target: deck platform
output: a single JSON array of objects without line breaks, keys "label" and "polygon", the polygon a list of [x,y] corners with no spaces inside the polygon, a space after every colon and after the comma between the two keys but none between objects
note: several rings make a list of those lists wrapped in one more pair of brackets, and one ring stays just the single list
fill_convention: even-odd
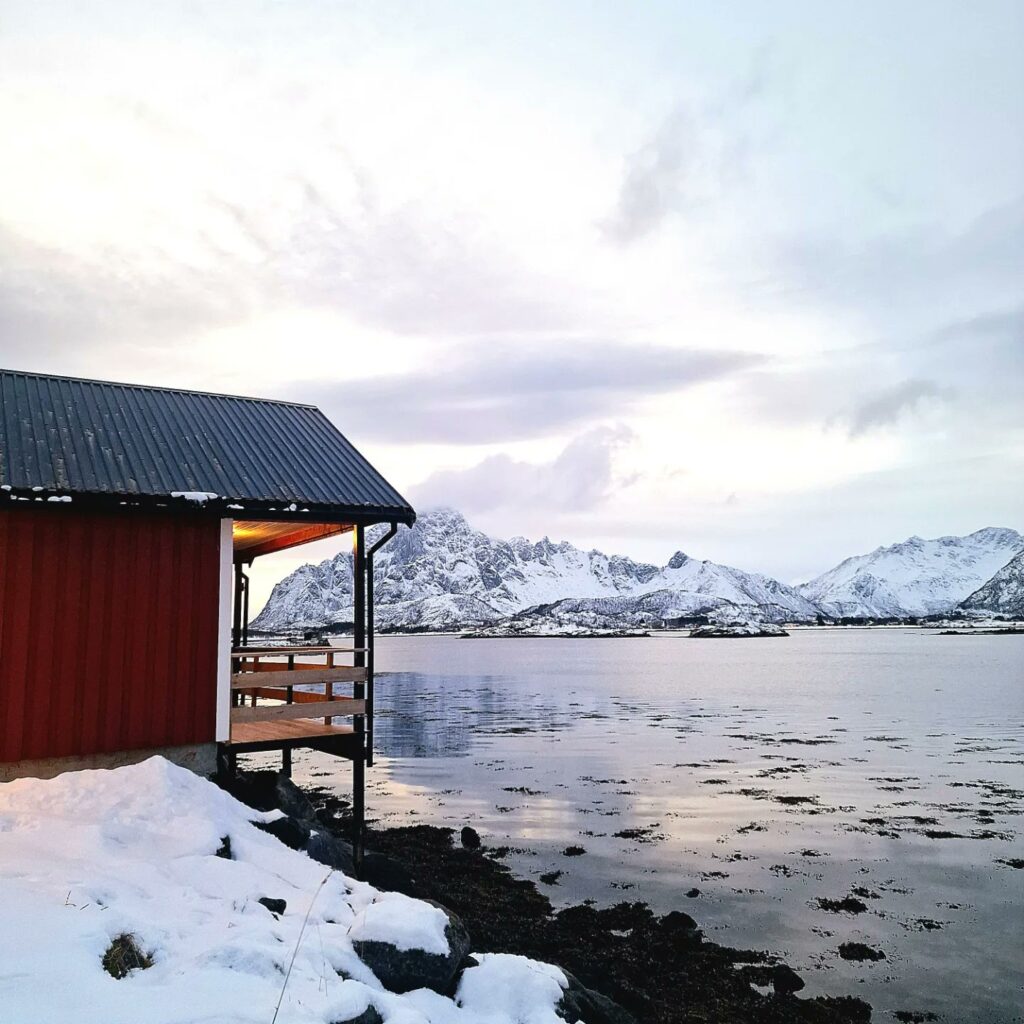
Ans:
[{"label": "deck platform", "polygon": [[321,720],[296,718],[267,721],[232,722],[230,736],[225,746],[230,753],[237,753],[289,749],[296,747],[312,748],[354,759],[361,748],[355,730],[351,725],[327,725]]}]

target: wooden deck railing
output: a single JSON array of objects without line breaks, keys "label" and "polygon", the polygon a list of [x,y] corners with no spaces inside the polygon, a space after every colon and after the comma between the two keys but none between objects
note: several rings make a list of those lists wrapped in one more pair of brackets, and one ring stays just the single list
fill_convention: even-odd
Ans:
[{"label": "wooden deck railing", "polygon": [[232,692],[231,725],[255,722],[282,722],[294,719],[323,718],[324,725],[330,725],[333,718],[366,716],[368,702],[361,696],[335,694],[334,687],[340,683],[351,683],[359,693],[364,690],[368,675],[367,668],[350,665],[336,665],[336,659],[342,655],[365,655],[366,649],[323,646],[301,646],[297,647],[243,647],[232,650],[231,688]]}]

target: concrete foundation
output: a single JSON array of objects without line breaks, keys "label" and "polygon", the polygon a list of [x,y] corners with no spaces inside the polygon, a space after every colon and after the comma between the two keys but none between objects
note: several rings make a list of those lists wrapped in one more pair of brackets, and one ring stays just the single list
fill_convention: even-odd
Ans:
[{"label": "concrete foundation", "polygon": [[0,783],[24,777],[48,779],[69,771],[103,768],[114,768],[140,762],[154,756],[161,756],[204,777],[210,777],[215,774],[217,766],[217,743],[210,743],[109,753],[75,757],[28,760],[13,762],[0,762]]}]

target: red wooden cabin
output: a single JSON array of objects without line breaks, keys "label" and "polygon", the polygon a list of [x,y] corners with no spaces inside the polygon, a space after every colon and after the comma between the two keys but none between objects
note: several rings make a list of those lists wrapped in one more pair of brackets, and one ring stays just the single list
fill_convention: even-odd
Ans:
[{"label": "red wooden cabin", "polygon": [[[416,514],[315,406],[0,370],[0,782],[21,775],[50,775],[73,768],[117,765],[159,753],[207,774],[241,751],[281,749],[287,760],[296,745],[326,750],[353,760],[356,815],[362,812],[363,765],[372,762],[373,665],[372,550]],[[258,648],[247,644],[247,565],[261,555],[343,532],[352,533],[354,556],[354,639],[351,647]],[[391,525],[376,545],[366,548],[366,528],[380,523]]]}]

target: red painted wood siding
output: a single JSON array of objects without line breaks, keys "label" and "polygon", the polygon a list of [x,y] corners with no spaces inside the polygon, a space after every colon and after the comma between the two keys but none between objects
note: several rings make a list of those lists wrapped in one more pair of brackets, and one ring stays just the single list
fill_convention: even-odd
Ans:
[{"label": "red painted wood siding", "polygon": [[122,514],[81,513],[68,506],[56,509],[28,508],[0,512],[0,761],[82,755],[211,741],[215,738],[220,526],[214,517],[163,515],[133,511]]}]

